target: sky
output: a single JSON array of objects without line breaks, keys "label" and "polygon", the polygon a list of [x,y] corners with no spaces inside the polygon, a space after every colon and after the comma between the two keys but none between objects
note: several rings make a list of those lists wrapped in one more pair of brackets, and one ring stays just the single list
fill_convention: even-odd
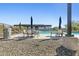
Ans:
[{"label": "sky", "polygon": [[[19,24],[21,22],[23,24],[30,24],[30,18],[32,15],[33,19],[33,23],[36,24],[41,24],[52,25],[52,27],[58,26],[59,24],[59,18],[61,15],[62,21],[62,26],[63,28],[66,23],[67,25],[67,4],[65,3],[0,3],[0,23],[4,23],[12,25],[17,24]],[[72,20],[79,21],[79,4],[72,4]]]}]

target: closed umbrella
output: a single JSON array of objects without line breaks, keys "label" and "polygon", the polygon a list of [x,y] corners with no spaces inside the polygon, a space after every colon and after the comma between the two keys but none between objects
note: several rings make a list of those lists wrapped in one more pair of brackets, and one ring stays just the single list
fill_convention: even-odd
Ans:
[{"label": "closed umbrella", "polygon": [[59,22],[59,29],[61,29],[61,24],[62,22],[61,17],[60,15]]},{"label": "closed umbrella", "polygon": [[31,34],[32,36],[33,24],[33,19],[31,15]]},{"label": "closed umbrella", "polygon": [[33,29],[33,19],[31,15],[31,29]]},{"label": "closed umbrella", "polygon": [[63,32],[61,28],[61,22],[62,24],[61,15],[59,18],[59,32],[60,36],[63,36]]},{"label": "closed umbrella", "polygon": [[21,29],[21,23],[20,21],[19,25],[20,31]]}]

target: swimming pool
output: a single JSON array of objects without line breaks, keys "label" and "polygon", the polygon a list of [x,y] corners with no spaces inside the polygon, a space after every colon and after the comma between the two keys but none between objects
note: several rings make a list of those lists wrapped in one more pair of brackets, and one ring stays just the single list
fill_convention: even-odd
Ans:
[{"label": "swimming pool", "polygon": [[[51,31],[39,31],[39,34],[45,36],[51,36]],[[52,32],[52,36],[55,36],[56,33],[54,32]]]},{"label": "swimming pool", "polygon": [[73,35],[79,35],[79,32],[72,32]]},{"label": "swimming pool", "polygon": [[[45,36],[51,36],[51,31],[39,31],[39,34]],[[72,32],[72,35],[77,36],[79,36],[79,32]],[[52,32],[52,36],[55,36],[56,34],[56,32]]]}]

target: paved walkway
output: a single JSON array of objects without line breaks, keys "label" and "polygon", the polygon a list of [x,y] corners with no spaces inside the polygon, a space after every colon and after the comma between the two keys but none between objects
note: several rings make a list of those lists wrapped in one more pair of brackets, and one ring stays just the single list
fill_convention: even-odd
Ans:
[{"label": "paved walkway", "polygon": [[19,34],[17,34],[11,35],[11,38],[22,37],[25,35],[21,33]]},{"label": "paved walkway", "polygon": [[[32,38],[35,39],[56,39],[60,37],[51,36],[53,37],[47,37],[43,35],[36,35]],[[27,34],[19,33],[21,34],[17,34],[11,35],[11,39],[15,38],[26,37],[27,37]],[[79,39],[79,36],[75,35],[77,36],[73,36],[78,39]]]},{"label": "paved walkway", "polygon": [[[22,33],[18,34],[15,34],[11,36],[11,39],[15,38],[26,37],[27,37],[27,35]],[[51,38],[41,35],[43,36],[39,35],[36,35],[32,38],[35,39],[49,39]]]}]

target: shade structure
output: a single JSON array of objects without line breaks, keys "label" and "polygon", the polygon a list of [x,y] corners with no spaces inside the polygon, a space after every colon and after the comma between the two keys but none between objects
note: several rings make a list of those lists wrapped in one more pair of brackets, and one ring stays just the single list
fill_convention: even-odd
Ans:
[{"label": "shade structure", "polygon": [[61,15],[59,18],[59,29],[61,29],[61,22],[62,24]]}]

